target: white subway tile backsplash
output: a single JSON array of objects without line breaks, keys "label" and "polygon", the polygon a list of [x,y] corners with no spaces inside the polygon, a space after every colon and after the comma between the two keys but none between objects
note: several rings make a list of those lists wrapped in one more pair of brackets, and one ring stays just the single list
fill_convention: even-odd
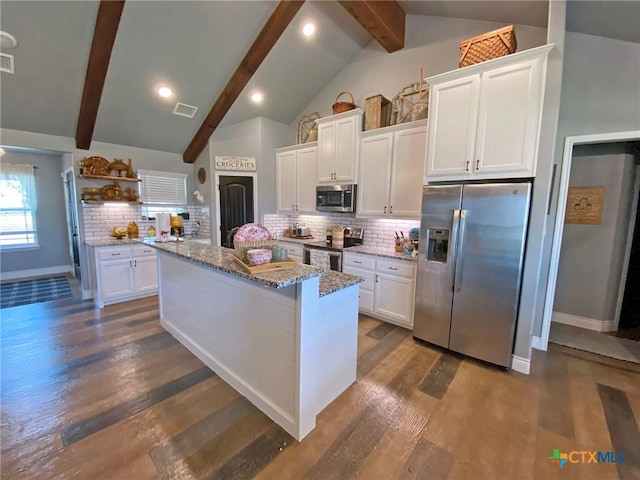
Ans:
[{"label": "white subway tile backsplash", "polygon": [[410,228],[419,228],[420,222],[416,220],[376,219],[366,219],[356,218],[351,215],[345,214],[310,215],[296,215],[266,214],[263,219],[263,225],[271,232],[280,236],[284,235],[284,230],[299,222],[304,223],[310,228],[313,236],[321,239],[325,238],[327,228],[336,225],[364,228],[365,232],[363,241],[364,245],[382,248],[393,248],[394,244],[395,232],[402,232],[408,237]]}]

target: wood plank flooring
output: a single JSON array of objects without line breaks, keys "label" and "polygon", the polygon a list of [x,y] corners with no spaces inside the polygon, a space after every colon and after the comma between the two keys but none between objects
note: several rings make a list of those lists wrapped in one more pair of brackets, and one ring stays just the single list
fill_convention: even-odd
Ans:
[{"label": "wood plank flooring", "polygon": [[[531,375],[526,376],[481,363],[414,340],[409,331],[364,316],[360,316],[357,381],[318,416],[316,428],[301,442],[296,441],[200,362],[160,326],[157,296],[95,310],[92,303],[69,299],[0,310],[1,352],[1,479],[207,479],[230,478],[287,479],[562,479],[573,478],[640,479],[640,366],[554,345],[546,352],[534,352]],[[601,451],[608,462],[569,461],[561,467],[551,459],[556,449],[560,453]]]}]

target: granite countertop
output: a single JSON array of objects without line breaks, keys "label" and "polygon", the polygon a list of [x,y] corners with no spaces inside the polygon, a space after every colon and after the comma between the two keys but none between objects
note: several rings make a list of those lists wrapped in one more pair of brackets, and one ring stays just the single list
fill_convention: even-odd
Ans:
[{"label": "granite countertop", "polygon": [[346,248],[342,251],[347,252],[365,254],[395,259],[406,260],[404,261],[415,262],[417,261],[417,256],[408,255],[400,252],[395,252],[394,248],[390,247],[383,247],[385,248],[362,245],[357,246]]},{"label": "granite countertop", "polygon": [[138,238],[139,239],[134,239],[124,238],[120,239],[112,238],[107,239],[85,240],[85,244],[92,247],[113,246],[128,245],[135,244],[139,244],[142,239]]},{"label": "granite countertop", "polygon": [[324,274],[320,277],[319,294],[320,297],[327,295],[356,284],[363,282],[364,278],[357,276],[340,272],[330,271]]},{"label": "granite countertop", "polygon": [[157,242],[152,238],[146,238],[143,243],[170,254],[240,277],[274,288],[280,288],[287,287],[311,278],[320,276],[319,296],[324,296],[363,281],[360,277],[336,272],[326,272],[319,268],[302,264],[283,270],[253,274],[246,273],[233,257],[233,250],[227,248],[203,244],[196,241],[167,242],[163,243]]}]

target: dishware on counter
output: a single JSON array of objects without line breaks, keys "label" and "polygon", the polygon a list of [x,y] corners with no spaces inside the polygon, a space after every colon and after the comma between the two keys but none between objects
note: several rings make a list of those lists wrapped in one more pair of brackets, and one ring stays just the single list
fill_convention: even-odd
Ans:
[{"label": "dishware on counter", "polygon": [[234,242],[238,241],[241,242],[251,240],[271,240],[272,236],[268,229],[261,225],[256,223],[248,223],[243,225],[239,228],[235,234],[234,238]]},{"label": "dishware on counter", "polygon": [[127,228],[115,227],[113,228],[112,228],[109,235],[119,240],[122,239],[127,236]]},{"label": "dishware on counter", "polygon": [[275,245],[272,249],[272,261],[275,262],[279,262],[286,261],[288,258],[288,253],[286,247],[279,245]]},{"label": "dishware on counter", "polygon": [[247,257],[249,265],[252,266],[262,265],[271,262],[272,256],[272,250],[268,249],[253,249],[247,251]]}]

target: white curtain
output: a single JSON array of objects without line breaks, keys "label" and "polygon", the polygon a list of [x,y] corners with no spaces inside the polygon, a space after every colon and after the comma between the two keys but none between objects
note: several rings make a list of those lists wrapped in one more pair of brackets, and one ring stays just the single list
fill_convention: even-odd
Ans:
[{"label": "white curtain", "polygon": [[0,208],[27,208],[35,210],[37,203],[37,198],[35,184],[35,169],[33,165],[25,164],[16,164],[2,163],[0,166],[0,178],[3,187],[0,193]]}]

